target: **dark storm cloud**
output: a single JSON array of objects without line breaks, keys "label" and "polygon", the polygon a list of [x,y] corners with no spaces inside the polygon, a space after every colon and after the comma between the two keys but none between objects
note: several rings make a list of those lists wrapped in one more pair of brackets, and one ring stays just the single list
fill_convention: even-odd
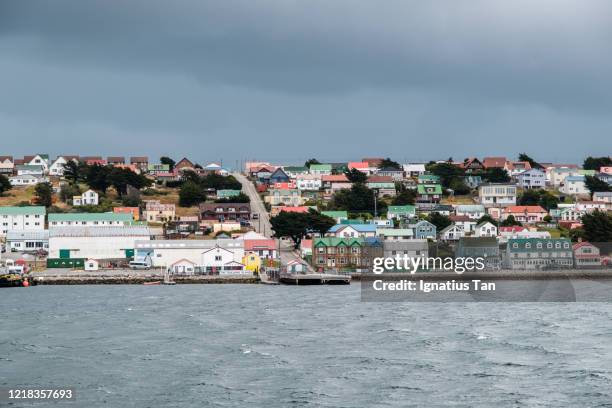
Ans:
[{"label": "dark storm cloud", "polygon": [[[405,158],[486,153],[495,149],[526,150],[567,158],[577,154],[548,146],[546,136],[569,141],[580,132],[585,152],[594,147],[611,149],[603,137],[612,128],[605,114],[612,106],[612,2],[583,0],[453,1],[260,0],[192,1],[0,1],[0,73],[5,73],[0,85],[11,91],[11,98],[0,97],[0,122],[15,132],[24,133],[24,120],[32,130],[46,125],[49,132],[69,134],[83,127],[94,133],[115,132],[118,141],[131,133],[136,138],[173,135],[178,141],[235,156],[244,155],[217,142],[218,138],[234,138],[244,143],[258,139],[281,144],[249,145],[249,153],[287,157],[296,154],[282,142],[289,137],[310,141],[305,147],[330,156],[362,154],[346,146],[353,138],[364,138],[361,149],[388,155],[400,148]],[[322,141],[336,149],[321,151]]]}]

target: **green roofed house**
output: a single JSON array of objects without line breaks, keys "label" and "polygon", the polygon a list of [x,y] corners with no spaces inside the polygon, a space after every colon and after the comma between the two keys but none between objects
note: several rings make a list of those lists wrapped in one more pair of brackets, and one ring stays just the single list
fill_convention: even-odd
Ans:
[{"label": "green roofed house", "polygon": [[412,205],[405,205],[401,206],[389,206],[387,212],[387,219],[407,219],[416,217],[416,207]]},{"label": "green roofed house", "polygon": [[235,197],[241,194],[241,190],[223,189],[220,190],[217,190],[216,194],[219,199]]},{"label": "green roofed house", "polygon": [[149,163],[147,167],[147,169],[148,173],[153,174],[162,173],[166,173],[170,172],[170,166],[169,164],[153,163]]},{"label": "green roofed house", "polygon": [[4,207],[0,207],[0,236],[6,236],[9,231],[26,231],[37,230],[41,231],[45,229],[45,222],[46,208],[43,206],[8,206]]},{"label": "green roofed house", "polygon": [[573,251],[571,241],[566,238],[550,239],[552,238],[519,238],[517,239],[509,239],[506,248],[504,259],[505,268],[514,269],[571,269],[573,266]]},{"label": "green roofed house", "polygon": [[430,203],[435,202],[435,203],[439,202],[442,196],[442,187],[438,184],[419,184],[417,187],[417,202],[425,202]]},{"label": "green roofed house", "polygon": [[311,164],[309,170],[310,174],[316,175],[319,176],[327,175],[331,175],[332,171],[332,167],[331,164]]},{"label": "green roofed house", "polygon": [[422,174],[418,176],[418,183],[421,184],[439,184],[440,182],[440,177],[436,175],[428,174]]},{"label": "green roofed house", "polygon": [[49,227],[84,226],[121,226],[133,224],[133,217],[131,213],[53,213],[48,215],[49,221]]},{"label": "green roofed house", "polygon": [[336,223],[340,223],[344,220],[348,220],[348,212],[346,211],[322,211],[321,214],[327,216],[336,220]]}]

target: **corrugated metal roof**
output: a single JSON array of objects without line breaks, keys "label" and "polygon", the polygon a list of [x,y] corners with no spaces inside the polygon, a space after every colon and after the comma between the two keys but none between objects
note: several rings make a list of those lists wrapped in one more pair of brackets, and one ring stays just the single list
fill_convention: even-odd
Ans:
[{"label": "corrugated metal roof", "polygon": [[129,222],[133,220],[132,214],[128,213],[50,213],[48,219],[49,217],[49,222],[73,221],[114,221]]},{"label": "corrugated metal roof", "polygon": [[33,215],[46,215],[46,208],[43,206],[4,206],[0,208],[0,215],[20,215],[24,214]]},{"label": "corrugated metal roof", "polygon": [[151,235],[151,231],[148,227],[138,226],[71,226],[67,227],[53,227],[49,229],[49,238],[58,237],[109,237],[132,236],[142,237]]},{"label": "corrugated metal roof", "polygon": [[49,236],[49,230],[9,230],[6,235],[7,241],[28,240],[48,240]]}]

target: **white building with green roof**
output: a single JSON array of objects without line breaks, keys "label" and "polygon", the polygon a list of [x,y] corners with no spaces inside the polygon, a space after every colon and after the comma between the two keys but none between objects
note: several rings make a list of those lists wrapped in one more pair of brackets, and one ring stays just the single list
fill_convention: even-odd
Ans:
[{"label": "white building with green roof", "polygon": [[332,165],[330,164],[311,164],[309,170],[310,174],[317,175],[315,176],[331,175],[332,171]]},{"label": "white building with green roof", "polygon": [[5,207],[0,207],[0,236],[6,236],[8,231],[17,230],[45,230],[45,222],[46,208],[43,206],[7,206]]},{"label": "white building with green roof", "polygon": [[132,224],[134,220],[133,219],[132,214],[122,213],[53,213],[48,215],[49,221],[49,228],[60,227],[83,226],[122,226]]},{"label": "white building with green roof", "polygon": [[416,218],[416,207],[413,205],[404,205],[402,206],[388,206],[387,213],[387,219],[400,219]]}]

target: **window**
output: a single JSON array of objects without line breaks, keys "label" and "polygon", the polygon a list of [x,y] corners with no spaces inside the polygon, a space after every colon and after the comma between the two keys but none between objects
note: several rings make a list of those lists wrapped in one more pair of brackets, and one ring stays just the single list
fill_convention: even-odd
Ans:
[{"label": "window", "polygon": [[215,261],[221,261],[222,259],[223,258],[219,255],[216,255],[215,257]]}]

